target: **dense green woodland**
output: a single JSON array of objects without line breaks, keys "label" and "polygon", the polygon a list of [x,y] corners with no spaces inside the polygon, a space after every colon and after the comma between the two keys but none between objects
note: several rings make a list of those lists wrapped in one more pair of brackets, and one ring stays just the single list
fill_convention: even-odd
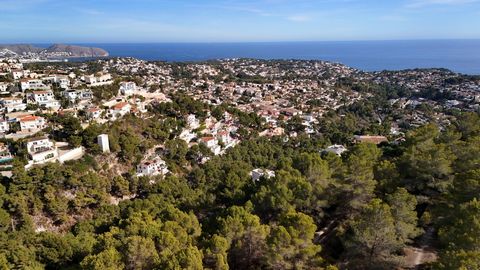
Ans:
[{"label": "dense green woodland", "polygon": [[[281,138],[264,139],[256,136],[263,123],[258,116],[238,111],[227,106],[213,108],[180,95],[169,104],[156,105],[152,110],[155,117],[141,120],[132,115],[108,125],[91,125],[83,131],[75,118],[50,116],[54,125],[46,132],[55,139],[86,147],[89,154],[82,160],[63,165],[51,164],[25,171],[23,167],[26,156],[23,142],[12,143],[13,152],[19,157],[14,163],[13,178],[3,179],[0,188],[0,269],[330,269],[395,269],[402,266],[404,247],[415,244],[425,231],[434,230],[433,246],[439,251],[439,261],[426,267],[434,269],[480,269],[480,116],[475,113],[462,113],[449,127],[441,129],[434,124],[412,129],[400,144],[349,144],[349,151],[341,158],[332,154],[321,154],[321,149],[330,143],[347,142],[353,132],[385,127],[372,127],[365,124],[369,114],[350,115],[351,123],[332,114],[322,122],[322,135],[310,137],[301,135],[288,141]],[[238,118],[243,128],[238,131],[243,143],[200,166],[200,157],[212,156],[208,149],[196,146],[189,149],[184,142],[175,138],[185,124],[181,117],[192,112],[202,119],[210,109],[217,118],[227,110]],[[134,168],[148,148],[163,144],[164,157],[173,174],[150,185],[148,179],[134,177]],[[102,132],[109,132],[113,157],[101,155],[94,138]],[[254,168],[265,168],[276,171],[276,177],[253,182],[249,174]],[[47,219],[54,230],[42,231],[38,224]],[[137,196],[112,205],[111,197]],[[295,129],[294,123],[287,123],[288,128]]]}]

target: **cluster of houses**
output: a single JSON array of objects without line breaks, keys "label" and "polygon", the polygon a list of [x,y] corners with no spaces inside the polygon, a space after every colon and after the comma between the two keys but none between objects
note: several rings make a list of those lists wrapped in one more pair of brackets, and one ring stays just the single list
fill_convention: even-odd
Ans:
[{"label": "cluster of houses", "polygon": [[[87,75],[78,75],[72,70],[58,70],[54,73],[45,74],[41,72],[34,72],[24,68],[22,63],[13,59],[0,62],[0,76],[10,79],[0,82],[0,136],[15,140],[33,136],[47,127],[49,122],[41,115],[55,113],[62,115],[70,113],[77,117],[79,111],[85,111],[83,121],[97,121],[102,122],[113,121],[129,113],[146,113],[147,102],[151,102],[152,97],[145,102],[145,98],[141,100],[133,95],[145,93],[139,90],[135,82],[120,82],[117,97],[95,106],[94,94],[91,88],[106,85],[112,85],[114,81],[112,75],[106,72]],[[63,149],[55,146],[59,144],[51,141],[46,137],[29,139],[26,146],[30,161],[27,166],[55,161],[63,162],[73,156],[80,155],[79,149]],[[6,145],[0,149],[0,162],[11,159]],[[70,154],[71,150],[76,151]],[[164,98],[163,94],[160,98]]]},{"label": "cluster of houses", "polygon": [[[195,115],[190,115],[186,118],[187,125],[180,135],[179,138],[187,142],[190,146],[198,143],[205,146],[215,155],[221,155],[228,149],[239,143],[239,140],[232,137],[232,134],[235,134],[238,128],[231,116],[228,112],[224,112],[223,119],[218,120],[211,116],[208,116],[202,125]],[[204,160],[205,162],[208,158]]]},{"label": "cluster of houses", "polygon": [[[101,104],[96,104],[92,87],[111,85],[115,82],[111,74],[104,72],[80,76],[71,70],[59,70],[54,74],[36,73],[24,68],[22,63],[14,60],[10,60],[0,63],[0,76],[12,78],[11,82],[0,82],[0,110],[2,114],[0,118],[0,134],[14,139],[33,135],[46,126],[45,119],[39,116],[41,113],[70,112],[77,116],[78,111],[83,111],[87,121],[97,121],[102,122],[113,121],[129,113],[144,113],[148,104],[153,101],[167,100],[163,94],[152,96],[138,88],[135,82],[128,81],[119,83],[118,95],[111,100],[105,101]],[[17,122],[20,126],[20,130],[13,130],[9,127]],[[147,98],[140,99],[134,96],[140,95],[146,94]]]},{"label": "cluster of houses", "polygon": [[[26,69],[20,61],[10,60],[0,62],[0,75],[11,79],[0,82],[0,134],[15,140],[32,136],[48,126],[48,122],[42,115],[56,112],[60,113],[68,111],[77,116],[81,110],[83,124],[87,125],[93,121],[102,123],[115,120],[132,113],[144,116],[151,102],[169,102],[164,94],[183,90],[196,99],[215,105],[226,103],[231,104],[241,111],[255,113],[264,119],[266,129],[260,132],[260,136],[297,136],[295,131],[286,134],[284,122],[295,119],[306,134],[315,134],[319,119],[326,111],[338,108],[366,98],[368,94],[338,85],[341,80],[349,78],[357,82],[396,83],[418,92],[425,87],[445,84],[445,78],[455,77],[455,74],[445,74],[440,71],[409,71],[394,73],[364,73],[340,64],[315,61],[294,61],[274,62],[246,59],[220,60],[216,66],[203,63],[189,63],[184,68],[193,75],[190,79],[177,78],[170,63],[152,63],[130,58],[98,61],[103,67],[102,72],[91,74],[84,67],[77,69],[57,70],[44,74]],[[200,120],[194,114],[186,116],[186,126],[178,137],[190,146],[201,145],[209,149],[213,155],[222,155],[228,149],[239,143],[237,132],[239,124],[228,112],[218,119],[210,115]],[[40,164],[78,156],[78,152],[71,153],[45,137],[29,140],[27,146],[31,164]],[[441,105],[447,108],[478,108],[480,100],[480,84],[473,80],[445,86],[459,97],[447,100]],[[169,171],[167,164],[159,155],[149,155],[137,167],[137,176],[167,175]],[[438,105],[437,101],[420,98],[398,98],[390,100],[391,104],[403,109],[427,104]],[[96,100],[98,86],[116,85],[118,81],[118,94],[110,100]],[[120,74],[136,73],[142,79],[142,87],[131,81],[121,81],[106,71],[116,71]],[[245,77],[254,76],[255,80],[218,81],[224,71],[234,74],[241,74]],[[388,140],[382,136],[355,136],[352,141],[379,144]],[[251,172],[252,181],[276,176],[274,172],[264,169],[256,169]],[[342,156],[348,149],[341,145],[332,145],[320,151]],[[424,123],[429,120],[417,110],[408,115],[410,122]],[[104,134],[97,138],[103,152],[109,152],[108,136]],[[0,161],[10,159],[8,147],[0,145]],[[393,123],[392,135],[400,134],[399,123]],[[207,156],[199,162],[207,161]]]}]

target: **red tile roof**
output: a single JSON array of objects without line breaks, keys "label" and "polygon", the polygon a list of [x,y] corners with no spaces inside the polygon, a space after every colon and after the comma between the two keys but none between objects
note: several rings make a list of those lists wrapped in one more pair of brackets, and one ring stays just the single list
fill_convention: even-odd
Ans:
[{"label": "red tile roof", "polygon": [[26,116],[20,119],[20,122],[25,122],[36,121],[40,119],[42,119],[42,117],[30,115],[28,116]]},{"label": "red tile roof", "polygon": [[89,111],[87,112],[96,112],[101,110],[98,108],[91,108],[87,110]]},{"label": "red tile roof", "polygon": [[119,103],[115,105],[114,106],[113,108],[117,110],[124,108],[127,104],[128,106],[128,103],[126,102],[122,102],[120,103]]},{"label": "red tile roof", "polygon": [[206,142],[211,141],[215,139],[214,137],[203,137],[200,139],[204,142]]}]

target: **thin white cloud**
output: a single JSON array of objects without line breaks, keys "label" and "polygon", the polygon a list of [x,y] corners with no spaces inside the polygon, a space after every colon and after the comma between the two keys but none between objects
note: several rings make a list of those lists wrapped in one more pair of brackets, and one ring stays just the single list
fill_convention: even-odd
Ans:
[{"label": "thin white cloud", "polygon": [[312,17],[308,15],[296,14],[298,15],[292,15],[287,17],[287,20],[294,22],[307,22],[312,20]]},{"label": "thin white cloud", "polygon": [[461,5],[473,3],[475,2],[479,2],[479,0],[414,0],[409,2],[406,6],[409,8],[420,8],[428,6],[437,5]]}]

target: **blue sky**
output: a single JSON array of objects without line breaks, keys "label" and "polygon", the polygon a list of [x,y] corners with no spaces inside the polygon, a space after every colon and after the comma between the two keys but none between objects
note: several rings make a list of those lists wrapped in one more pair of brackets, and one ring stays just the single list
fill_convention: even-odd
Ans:
[{"label": "blue sky", "polygon": [[476,39],[480,38],[480,0],[205,0],[201,1],[185,0],[0,0],[0,43],[37,42],[101,42],[233,42],[256,41],[304,41],[349,40],[434,39],[446,39],[455,38]]}]

